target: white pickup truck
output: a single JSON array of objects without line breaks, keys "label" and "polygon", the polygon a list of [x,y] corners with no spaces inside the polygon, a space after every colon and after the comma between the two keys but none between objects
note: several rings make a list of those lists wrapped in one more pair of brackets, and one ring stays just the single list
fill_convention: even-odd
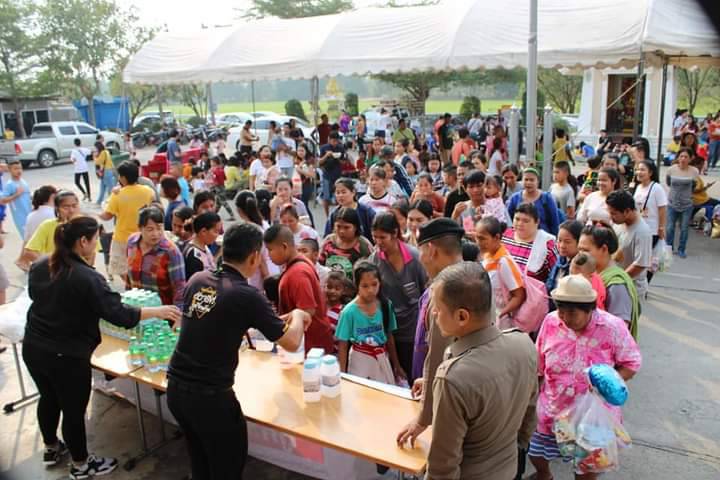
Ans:
[{"label": "white pickup truck", "polygon": [[76,138],[80,139],[83,147],[92,148],[95,143],[97,134],[101,134],[104,138],[106,147],[112,149],[118,149],[122,143],[122,137],[114,132],[106,131],[100,131],[94,127],[84,122],[67,121],[65,122],[56,122],[38,123],[34,125],[30,136],[26,139],[20,139],[8,141],[0,141],[0,159],[10,160],[20,160],[24,168],[28,167],[34,162],[44,168],[54,165],[55,161],[69,159]]}]

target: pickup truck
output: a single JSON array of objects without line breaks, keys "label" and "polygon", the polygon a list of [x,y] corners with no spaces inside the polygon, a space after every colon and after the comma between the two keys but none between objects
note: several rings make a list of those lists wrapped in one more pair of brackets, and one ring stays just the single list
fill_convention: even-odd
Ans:
[{"label": "pickup truck", "polygon": [[56,161],[69,159],[74,143],[75,138],[80,138],[83,147],[93,148],[97,134],[103,135],[106,147],[110,149],[119,149],[123,141],[121,136],[113,132],[99,130],[86,123],[73,121],[55,122],[38,123],[34,125],[29,138],[0,142],[0,158],[9,161],[18,159],[25,169],[35,162],[41,167],[46,168],[54,165]]}]

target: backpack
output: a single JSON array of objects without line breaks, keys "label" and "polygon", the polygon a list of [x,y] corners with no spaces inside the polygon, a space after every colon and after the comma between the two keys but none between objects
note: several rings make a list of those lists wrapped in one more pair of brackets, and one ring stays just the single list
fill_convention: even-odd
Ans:
[{"label": "backpack", "polygon": [[[522,279],[526,294],[526,299],[521,305],[519,309],[512,313],[512,320],[516,327],[526,333],[530,333],[538,331],[544,318],[549,312],[549,308],[547,291],[545,285],[540,281],[527,275],[525,272],[522,272]],[[508,297],[510,292],[507,292]]]}]

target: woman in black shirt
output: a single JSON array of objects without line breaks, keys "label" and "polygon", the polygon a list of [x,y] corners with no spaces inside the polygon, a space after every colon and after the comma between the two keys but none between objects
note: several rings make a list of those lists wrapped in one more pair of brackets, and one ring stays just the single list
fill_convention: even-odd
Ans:
[{"label": "woman in black shirt", "polygon": [[[69,478],[76,479],[109,473],[117,467],[116,459],[88,455],[86,441],[84,417],[90,395],[91,379],[91,355],[101,340],[98,323],[100,318],[117,325],[129,328],[134,326],[142,319],[156,317],[179,321],[181,314],[175,306],[168,306],[139,309],[123,305],[119,294],[111,290],[106,280],[93,268],[99,227],[98,222],[93,218],[81,216],[59,225],[55,232],[55,253],[32,264],[29,275],[29,294],[33,302],[29,310],[23,346],[23,358],[40,394],[37,412],[38,421],[45,445],[43,464],[48,465],[58,464],[69,449],[72,459]],[[67,447],[56,435],[61,412],[63,417],[62,431]]]}]

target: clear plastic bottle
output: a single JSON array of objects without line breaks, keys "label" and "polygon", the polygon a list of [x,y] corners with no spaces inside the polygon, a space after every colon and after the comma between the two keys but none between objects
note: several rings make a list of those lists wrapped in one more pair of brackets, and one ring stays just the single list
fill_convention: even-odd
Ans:
[{"label": "clear plastic bottle", "polygon": [[321,392],[323,397],[334,398],[340,395],[341,391],[341,381],[339,364],[336,357],[332,355],[326,355],[322,358],[321,373],[322,379]]},{"label": "clear plastic bottle", "polygon": [[136,336],[131,336],[128,349],[129,353],[130,364],[133,366],[142,366],[142,357],[141,359],[142,352],[140,347],[140,343]]},{"label": "clear plastic bottle", "polygon": [[319,363],[315,360],[309,360],[305,362],[303,370],[303,398],[306,403],[313,403],[321,401],[321,376]]}]

